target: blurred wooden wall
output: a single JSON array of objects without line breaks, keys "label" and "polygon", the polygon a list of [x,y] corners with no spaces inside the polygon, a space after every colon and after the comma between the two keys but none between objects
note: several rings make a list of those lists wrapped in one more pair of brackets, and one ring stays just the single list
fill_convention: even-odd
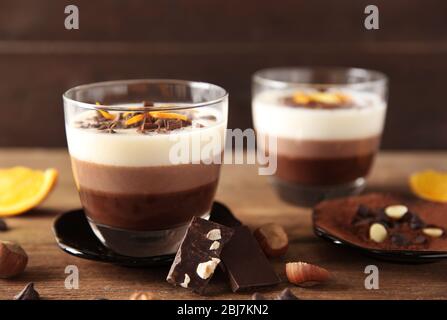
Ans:
[{"label": "blurred wooden wall", "polygon": [[[79,84],[97,81],[128,78],[178,78],[208,81],[224,86],[230,93],[230,126],[244,128],[251,126],[250,103],[250,80],[252,72],[265,67],[291,65],[335,65],[365,67],[382,70],[391,77],[390,103],[383,146],[387,148],[412,149],[445,149],[447,145],[447,0],[383,0],[379,1],[347,0],[145,0],[38,0],[0,0],[0,146],[43,146],[56,147],[65,145],[61,94],[67,89]],[[380,10],[380,31],[366,31],[363,27],[364,9],[367,4],[376,4]],[[80,30],[64,30],[64,7],[69,4],[76,4],[80,10]]]}]

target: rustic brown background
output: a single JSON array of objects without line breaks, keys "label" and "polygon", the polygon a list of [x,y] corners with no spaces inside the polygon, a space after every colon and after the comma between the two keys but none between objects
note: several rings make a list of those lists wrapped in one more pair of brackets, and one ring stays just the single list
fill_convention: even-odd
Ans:
[{"label": "rustic brown background", "polygon": [[[366,67],[382,70],[391,77],[390,105],[383,146],[387,148],[412,149],[444,149],[447,145],[446,77],[447,73],[447,2],[443,0],[395,0],[391,1],[331,0],[149,0],[77,0],[66,1],[58,0],[0,0],[0,146],[37,146],[56,147],[65,145],[61,96],[63,91],[75,85],[95,81],[129,78],[168,77],[209,81],[222,85],[230,91],[230,126],[245,128],[251,126],[250,107],[250,76],[255,70],[266,67],[289,65],[336,65]],[[367,4],[377,4],[380,10],[380,31],[366,31],[363,27],[364,9]],[[80,30],[64,30],[64,9],[66,4],[77,4],[80,10]]]}]

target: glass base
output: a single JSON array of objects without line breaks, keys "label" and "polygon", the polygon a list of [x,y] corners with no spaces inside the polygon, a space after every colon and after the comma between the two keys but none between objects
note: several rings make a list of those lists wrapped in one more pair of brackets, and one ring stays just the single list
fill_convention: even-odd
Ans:
[{"label": "glass base", "polygon": [[271,177],[271,181],[278,193],[281,199],[292,204],[300,206],[310,207],[324,200],[334,198],[359,194],[366,188],[366,180],[363,178],[359,178],[350,183],[332,186],[308,186],[291,183],[279,179],[275,177]]},{"label": "glass base", "polygon": [[[107,226],[102,224],[96,223],[87,217],[90,226],[96,236],[101,242],[105,246],[116,253],[131,257],[152,257],[172,254],[176,253],[189,225],[187,224],[171,229],[164,230],[142,231],[134,231]],[[209,212],[201,217],[208,220]]]}]

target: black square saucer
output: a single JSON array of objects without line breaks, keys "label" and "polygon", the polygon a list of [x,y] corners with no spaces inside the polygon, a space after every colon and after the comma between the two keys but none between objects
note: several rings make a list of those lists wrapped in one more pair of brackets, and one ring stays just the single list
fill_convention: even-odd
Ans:
[{"label": "black square saucer", "polygon": [[[151,257],[131,257],[115,253],[102,244],[93,233],[82,209],[77,209],[60,214],[54,222],[53,229],[58,246],[65,252],[80,258],[115,264],[124,266],[135,267],[157,266],[170,264],[173,260],[175,254]],[[237,220],[226,206],[218,202],[214,202],[210,215],[210,219],[219,223],[222,219],[232,219]]]}]

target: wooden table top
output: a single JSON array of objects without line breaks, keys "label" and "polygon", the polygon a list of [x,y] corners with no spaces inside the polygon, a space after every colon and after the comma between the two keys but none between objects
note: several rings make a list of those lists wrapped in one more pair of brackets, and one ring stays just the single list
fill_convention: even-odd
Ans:
[{"label": "wooden table top", "polygon": [[[52,231],[52,225],[56,216],[65,210],[80,207],[78,197],[72,177],[67,151],[59,149],[0,149],[0,167],[23,165],[39,168],[56,167],[60,173],[59,181],[55,190],[42,206],[19,217],[6,219],[12,230],[1,234],[1,239],[18,241],[28,253],[30,259],[26,271],[18,278],[0,281],[0,299],[10,299],[29,282],[34,282],[36,288],[44,299],[93,299],[98,298],[127,299],[133,291],[151,291],[160,299],[249,299],[252,293],[232,294],[224,277],[212,278],[209,296],[203,297],[180,288],[174,288],[164,280],[169,267],[138,269],[128,268],[76,258],[63,252],[57,247]],[[284,278],[284,263],[288,261],[304,261],[317,264],[326,268],[334,274],[335,280],[327,284],[310,288],[293,287],[286,282],[271,290],[267,290],[265,294],[272,297],[285,287],[290,286],[295,294],[304,299],[447,299],[447,261],[418,265],[395,264],[372,259],[346,249],[339,248],[316,237],[312,232],[310,210],[289,205],[281,201],[269,186],[266,177],[257,175],[256,167],[252,165],[224,165],[217,199],[227,204],[242,221],[252,227],[269,222],[281,223],[288,232],[291,242],[287,255],[282,259],[273,262],[277,272]],[[414,171],[429,168],[446,169],[447,153],[431,152],[393,153],[387,152],[379,155],[369,180],[369,190],[396,191],[408,191],[407,183],[408,175]],[[377,265],[380,271],[380,290],[366,290],[364,286],[364,267],[371,264]],[[64,271],[67,265],[77,265],[80,273],[79,289],[65,290],[64,282],[67,275]]]}]

